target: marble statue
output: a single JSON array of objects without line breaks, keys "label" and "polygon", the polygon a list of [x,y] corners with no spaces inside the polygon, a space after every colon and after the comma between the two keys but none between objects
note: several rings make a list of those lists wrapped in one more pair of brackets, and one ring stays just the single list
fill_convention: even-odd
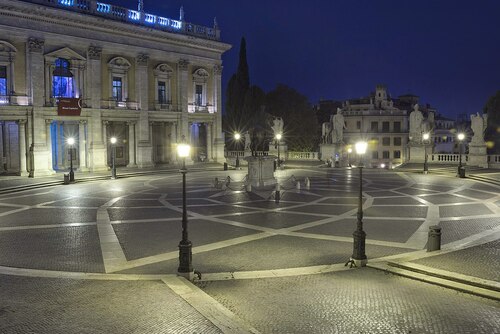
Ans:
[{"label": "marble statue", "polygon": [[483,114],[482,117],[478,112],[476,115],[472,115],[470,116],[471,122],[471,126],[472,130],[474,133],[471,143],[480,145],[484,144],[484,135],[487,125],[487,114]]},{"label": "marble statue", "polygon": [[251,150],[250,145],[251,147],[251,139],[249,131],[247,131],[244,135],[244,150],[247,151]]},{"label": "marble statue", "polygon": [[343,140],[343,130],[346,128],[345,124],[344,117],[340,108],[337,108],[337,113],[331,117],[332,129],[333,134],[332,135],[332,142],[335,143],[341,143]]},{"label": "marble statue", "polygon": [[271,128],[272,128],[274,135],[275,138],[277,134],[283,134],[283,119],[280,117],[275,117],[273,120],[273,124]]},{"label": "marble statue", "polygon": [[409,131],[410,141],[419,143],[421,142],[422,134],[422,128],[423,116],[422,112],[417,108],[419,108],[418,104],[415,104],[414,109],[410,114]]}]

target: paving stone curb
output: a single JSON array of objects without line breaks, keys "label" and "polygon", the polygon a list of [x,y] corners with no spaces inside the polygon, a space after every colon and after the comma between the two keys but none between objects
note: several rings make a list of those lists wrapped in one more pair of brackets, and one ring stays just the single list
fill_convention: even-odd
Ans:
[{"label": "paving stone curb", "polygon": [[452,289],[463,292],[498,301],[500,301],[500,283],[486,280],[451,272],[448,272],[420,265],[412,264],[405,262],[401,263],[389,262],[383,263],[371,263],[367,264],[368,267],[380,270],[404,277]]}]

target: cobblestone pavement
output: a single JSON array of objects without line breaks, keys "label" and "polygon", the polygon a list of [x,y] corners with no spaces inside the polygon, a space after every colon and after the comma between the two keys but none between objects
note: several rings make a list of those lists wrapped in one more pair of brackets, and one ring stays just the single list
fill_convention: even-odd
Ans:
[{"label": "cobblestone pavement", "polygon": [[496,240],[485,244],[456,251],[441,255],[421,259],[412,262],[430,267],[458,273],[470,276],[473,276],[493,281],[500,282],[500,240]]},{"label": "cobblestone pavement", "polygon": [[229,309],[263,333],[416,333],[420,334],[429,333],[500,333],[500,308],[498,303],[447,289],[387,274],[368,268],[326,274],[266,279],[218,281],[198,283],[200,287]]},{"label": "cobblestone pavement", "polygon": [[195,310],[160,281],[103,281],[87,280],[34,278],[0,275],[0,333],[101,333],[222,333],[219,329]]},{"label": "cobblestone pavement", "polygon": [[[490,301],[375,272],[368,268],[346,272],[303,276],[318,267],[345,263],[352,254],[352,233],[356,227],[359,175],[357,169],[317,168],[277,171],[282,192],[279,203],[275,201],[274,191],[245,192],[243,181],[245,170],[187,172],[187,188],[189,237],[193,244],[193,265],[206,277],[244,272],[248,280],[200,283],[207,292],[264,333],[364,332],[375,333],[494,333],[498,311]],[[0,318],[0,332],[71,332],[92,322],[91,298],[99,301],[96,310],[100,311],[93,332],[122,332],[127,332],[128,320],[115,320],[115,313],[131,314],[129,332],[178,332],[176,313],[170,306],[173,292],[159,282],[95,282],[64,279],[34,278],[45,274],[43,270],[60,271],[57,275],[71,277],[70,272],[112,274],[175,274],[178,266],[178,244],[181,236],[182,187],[180,173],[169,173],[55,186],[0,195],[0,275],[6,267],[27,268],[32,278],[0,276]],[[366,169],[363,174],[363,192],[364,228],[367,233],[366,250],[369,261],[389,256],[403,255],[426,247],[429,226],[438,225],[442,228],[443,248],[467,245],[500,232],[500,186],[449,176]],[[474,276],[498,280],[498,242],[489,246],[446,254],[456,267],[469,265]],[[193,333],[210,333],[210,326],[198,321],[200,316],[193,315]],[[173,315],[171,319],[154,312],[134,314],[131,309],[138,300],[141,310],[158,309]],[[214,177],[225,181],[228,175],[231,179],[229,186],[221,191],[213,187]],[[283,269],[288,277],[272,280],[256,278],[260,275],[271,276]],[[495,264],[486,269],[480,260],[473,264],[474,259],[487,255]],[[441,269],[439,257],[423,259]],[[164,324],[150,330],[145,327],[148,322]],[[24,306],[23,312],[8,310],[19,305]],[[306,189],[306,176],[310,181],[311,187]],[[368,290],[361,289],[366,278]],[[454,317],[460,320],[454,325],[450,319]],[[28,318],[31,307],[35,316]],[[260,304],[257,296],[268,302]]]}]

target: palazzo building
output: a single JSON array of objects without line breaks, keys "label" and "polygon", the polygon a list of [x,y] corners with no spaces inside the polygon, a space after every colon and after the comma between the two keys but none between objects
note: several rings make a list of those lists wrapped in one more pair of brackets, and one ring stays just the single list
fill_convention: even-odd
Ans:
[{"label": "palazzo building", "polygon": [[[342,113],[345,119],[344,142],[354,150],[354,144],[360,140],[364,140],[368,141],[368,149],[365,155],[365,161],[368,166],[377,167],[384,165],[390,167],[401,164],[406,161],[407,150],[406,148],[409,140],[408,125],[408,111],[395,107],[395,102],[388,95],[387,88],[383,85],[377,85],[375,92],[365,98],[348,100],[343,104]],[[356,161],[355,155],[353,152],[352,163]]]},{"label": "palazzo building", "polygon": [[[96,171],[108,169],[112,148],[109,138],[116,137],[116,165],[142,168],[176,162],[176,144],[182,141],[192,144],[192,160],[224,161],[224,141],[222,129],[221,88],[222,56],[231,46],[220,41],[220,31],[215,20],[212,28],[186,22],[182,8],[178,20],[145,13],[142,0],[137,11],[92,0],[0,0],[0,156],[2,160],[0,172],[25,175],[45,175],[69,168],[70,149],[74,166],[81,171]],[[71,136],[76,140],[72,148],[66,143]]]}]

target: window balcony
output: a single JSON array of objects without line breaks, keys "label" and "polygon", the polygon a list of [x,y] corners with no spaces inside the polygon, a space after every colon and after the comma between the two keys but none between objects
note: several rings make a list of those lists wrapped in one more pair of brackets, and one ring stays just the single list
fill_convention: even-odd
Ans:
[{"label": "window balcony", "polygon": [[188,113],[214,113],[215,111],[215,107],[209,104],[203,105],[198,105],[193,103],[189,103],[191,104],[188,104]]},{"label": "window balcony", "polygon": [[135,110],[139,110],[139,103],[134,101],[126,100],[128,101],[117,101],[116,99],[110,98],[106,100],[101,100],[101,108],[104,109],[124,109]]},{"label": "window balcony", "polygon": [[4,106],[17,105],[23,106],[30,105],[29,97],[25,95],[0,95],[0,106]]},{"label": "window balcony", "polygon": [[159,111],[176,111],[174,105],[173,107],[172,101],[168,100],[166,101],[155,101],[154,104],[154,108],[152,109]]}]

